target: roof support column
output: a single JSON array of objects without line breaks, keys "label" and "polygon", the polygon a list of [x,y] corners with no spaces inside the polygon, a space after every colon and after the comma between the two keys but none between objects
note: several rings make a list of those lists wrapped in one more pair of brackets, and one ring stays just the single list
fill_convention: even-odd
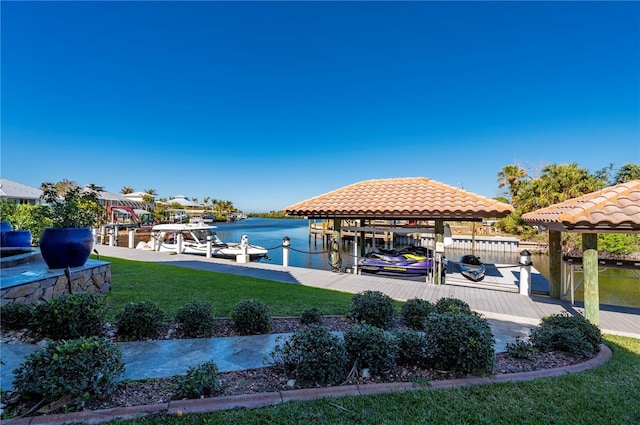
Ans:
[{"label": "roof support column", "polygon": [[[363,229],[361,232],[360,230],[360,238],[361,242],[360,247],[360,257],[364,257],[366,253],[366,233]],[[359,227],[363,227],[367,225],[368,225],[368,220],[359,220]]]},{"label": "roof support column", "polygon": [[561,279],[562,275],[561,270],[562,263],[561,244],[561,232],[553,230],[549,230],[549,259],[550,281],[550,298],[556,299],[560,299],[561,295]]},{"label": "roof support column", "polygon": [[333,226],[332,239],[330,245],[330,263],[334,272],[339,272],[342,264],[342,261],[340,255],[340,248],[342,244],[341,219],[334,218],[333,222]]},{"label": "roof support column", "polygon": [[598,263],[597,240],[597,233],[582,233],[583,257],[584,293],[585,318],[597,326],[600,326],[599,317],[599,299],[598,276]]},{"label": "roof support column", "polygon": [[[443,264],[442,259],[444,252],[444,220],[435,220],[434,238],[435,246],[435,256],[434,279],[434,284],[439,284],[443,283],[442,278]],[[441,250],[443,252],[438,252]]]}]

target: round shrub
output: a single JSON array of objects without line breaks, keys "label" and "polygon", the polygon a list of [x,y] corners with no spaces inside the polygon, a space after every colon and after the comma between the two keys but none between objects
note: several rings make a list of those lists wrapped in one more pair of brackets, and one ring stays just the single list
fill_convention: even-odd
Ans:
[{"label": "round shrub", "polygon": [[393,300],[385,294],[379,291],[364,291],[353,296],[349,311],[349,315],[355,320],[361,323],[366,324],[385,329],[389,327],[394,317],[394,309]]},{"label": "round shrub", "polygon": [[512,343],[507,343],[505,347],[507,354],[514,358],[533,360],[535,355],[537,351],[536,347],[529,341],[522,339],[517,335]]},{"label": "round shrub", "polygon": [[350,327],[344,334],[344,342],[348,357],[351,364],[356,363],[358,369],[368,368],[372,375],[378,375],[394,368],[398,351],[398,343],[396,338],[393,334],[382,329],[368,324],[361,324]]},{"label": "round shrub", "polygon": [[106,310],[106,305],[103,294],[89,293],[72,293],[44,302],[36,304],[32,313],[29,325],[30,331],[38,335],[50,338],[54,340],[63,339],[73,339],[92,336],[98,336],[103,335]]},{"label": "round shrub", "polygon": [[494,338],[489,324],[486,319],[478,315],[456,314],[435,314],[431,315],[426,322],[426,335],[429,352],[430,363],[435,369],[449,371],[459,375],[463,375],[471,373],[491,373],[495,361]]},{"label": "round shrub", "polygon": [[28,327],[34,307],[34,303],[12,302],[14,303],[3,304],[0,308],[0,327],[4,330],[20,330]]},{"label": "round shrub", "polygon": [[341,383],[346,378],[347,360],[347,355],[343,341],[332,333],[325,327],[312,323],[298,330],[281,345],[277,344],[271,354],[274,364],[282,367],[296,379],[302,382],[320,385],[332,385]]},{"label": "round shrub", "polygon": [[195,301],[187,304],[179,308],[175,316],[175,320],[180,330],[184,332],[185,336],[193,338],[206,337],[211,336],[215,323],[215,319],[212,305],[204,301]]},{"label": "round shrub", "polygon": [[243,300],[236,304],[232,313],[232,317],[236,330],[243,335],[250,335],[268,333],[271,329],[271,315],[267,306],[262,302],[258,300]]},{"label": "round shrub", "polygon": [[534,346],[542,351],[558,350],[566,352],[572,355],[585,357],[594,352],[592,346],[586,341],[581,333],[576,328],[555,328],[541,327],[533,330],[530,337]]},{"label": "round shrub", "polygon": [[442,298],[435,302],[435,311],[440,314],[455,313],[472,314],[472,311],[468,303],[462,300],[454,298]]},{"label": "round shrub", "polygon": [[218,377],[219,371],[217,366],[213,361],[209,361],[194,367],[189,367],[185,377],[178,380],[176,392],[178,397],[192,398],[209,397],[218,394],[222,388]]},{"label": "round shrub", "polygon": [[435,306],[429,301],[417,298],[410,299],[403,304],[401,311],[401,316],[409,328],[416,330],[424,330],[424,322],[428,317],[432,313],[435,311]]},{"label": "round shrub", "polygon": [[300,323],[303,325],[320,324],[322,316],[321,311],[316,307],[312,307],[304,310],[299,319]]},{"label": "round shrub", "polygon": [[164,312],[152,301],[139,302],[126,304],[120,313],[116,316],[117,332],[123,339],[130,341],[149,339],[157,338],[164,324]]},{"label": "round shrub", "polygon": [[71,396],[76,407],[82,407],[91,395],[108,396],[117,388],[117,380],[125,371],[120,347],[106,338],[99,338],[91,337],[71,340],[52,341],[42,348],[27,356],[24,363],[15,371],[14,390],[23,397],[34,397],[43,398],[49,401],[55,401],[64,396]]},{"label": "round shrub", "polygon": [[575,354],[588,355],[599,350],[599,346],[602,342],[602,335],[600,329],[585,318],[581,316],[572,316],[566,313],[547,316],[542,319],[539,326],[532,331],[530,338],[533,344],[541,350],[548,350],[555,349],[568,352]]},{"label": "round shrub", "polygon": [[402,365],[417,366],[427,366],[429,359],[429,353],[426,336],[422,333],[415,330],[407,329],[401,329],[394,332],[398,342],[398,357],[397,362]]}]

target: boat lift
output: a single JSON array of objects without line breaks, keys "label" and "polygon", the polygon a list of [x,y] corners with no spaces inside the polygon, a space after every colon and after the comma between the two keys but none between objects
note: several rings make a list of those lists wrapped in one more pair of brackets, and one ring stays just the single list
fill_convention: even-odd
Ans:
[{"label": "boat lift", "polygon": [[[575,305],[575,292],[584,281],[584,275],[578,278],[575,274],[583,274],[582,257],[563,256],[562,263],[562,270],[561,289],[562,299],[566,299],[570,297],[571,304]],[[640,260],[633,261],[625,260],[598,259],[598,274],[604,274],[607,270],[614,269],[623,269],[630,270],[635,277],[617,277],[622,278],[635,279],[640,280]]]}]

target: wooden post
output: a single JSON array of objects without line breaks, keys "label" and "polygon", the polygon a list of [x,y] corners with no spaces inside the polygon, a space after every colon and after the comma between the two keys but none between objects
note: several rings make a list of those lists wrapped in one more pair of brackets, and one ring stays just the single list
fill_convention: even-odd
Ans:
[{"label": "wooden post", "polygon": [[582,233],[583,257],[584,289],[584,298],[585,318],[595,325],[600,327],[599,316],[599,299],[598,276],[598,264],[597,237],[597,233]]},{"label": "wooden post", "polygon": [[476,233],[476,222],[472,222],[472,255],[475,255],[476,243],[475,239]]},{"label": "wooden post", "polygon": [[444,224],[443,220],[435,220],[434,238],[435,244],[435,254],[434,275],[434,284],[442,284],[442,266],[443,268],[442,255],[445,253],[439,253],[439,247],[444,245]]},{"label": "wooden post", "polygon": [[[360,257],[364,257],[366,253],[366,231],[362,230],[360,233],[361,242],[360,251]],[[369,224],[367,220],[361,220],[360,222],[360,226],[363,227]]]},{"label": "wooden post", "polygon": [[549,260],[550,282],[550,298],[559,299],[561,298],[561,288],[562,276],[561,267],[562,263],[561,246],[561,232],[553,230],[549,230]]}]

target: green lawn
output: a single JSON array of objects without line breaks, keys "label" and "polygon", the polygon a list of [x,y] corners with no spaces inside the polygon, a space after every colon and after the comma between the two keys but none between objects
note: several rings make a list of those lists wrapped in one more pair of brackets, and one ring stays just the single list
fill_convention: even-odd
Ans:
[{"label": "green lawn", "polygon": [[214,306],[215,315],[219,317],[228,317],[238,301],[246,299],[258,299],[268,306],[273,316],[299,316],[305,309],[316,306],[326,315],[345,315],[348,311],[353,295],[335,291],[330,291],[298,285],[222,273],[217,273],[161,264],[140,262],[102,256],[101,260],[112,262],[112,288],[106,299],[112,307],[112,313],[121,309],[125,303],[150,300],[156,302],[162,310],[170,314],[189,302],[205,300]]},{"label": "green lawn", "polygon": [[[495,384],[446,390],[424,391],[299,402],[255,410],[237,410],[182,417],[162,417],[116,422],[120,424],[286,424],[303,423],[308,424],[524,424],[640,424],[640,340],[606,335],[606,341],[613,351],[613,358],[605,365],[582,373],[541,379],[529,382]],[[295,316],[311,306],[317,306],[326,314],[346,314],[353,295],[234,275],[206,272],[171,266],[108,258],[112,263],[112,289],[107,299],[116,310],[129,301],[154,300],[168,313],[193,300],[207,300],[214,305],[217,316],[228,316],[238,300],[253,298],[261,300],[269,306],[274,316]]]},{"label": "green lawn", "polygon": [[444,390],[425,391],[421,390],[395,394],[323,399],[307,402],[293,402],[273,407],[251,410],[244,409],[196,415],[186,415],[181,418],[164,416],[153,418],[114,422],[118,424],[138,425],[185,424],[293,424],[304,423],[308,425],[335,424],[474,424],[579,424],[636,425],[640,423],[640,340],[621,337],[607,336],[606,341],[613,351],[613,358],[605,365],[582,373],[541,379],[528,382],[494,384]]}]

